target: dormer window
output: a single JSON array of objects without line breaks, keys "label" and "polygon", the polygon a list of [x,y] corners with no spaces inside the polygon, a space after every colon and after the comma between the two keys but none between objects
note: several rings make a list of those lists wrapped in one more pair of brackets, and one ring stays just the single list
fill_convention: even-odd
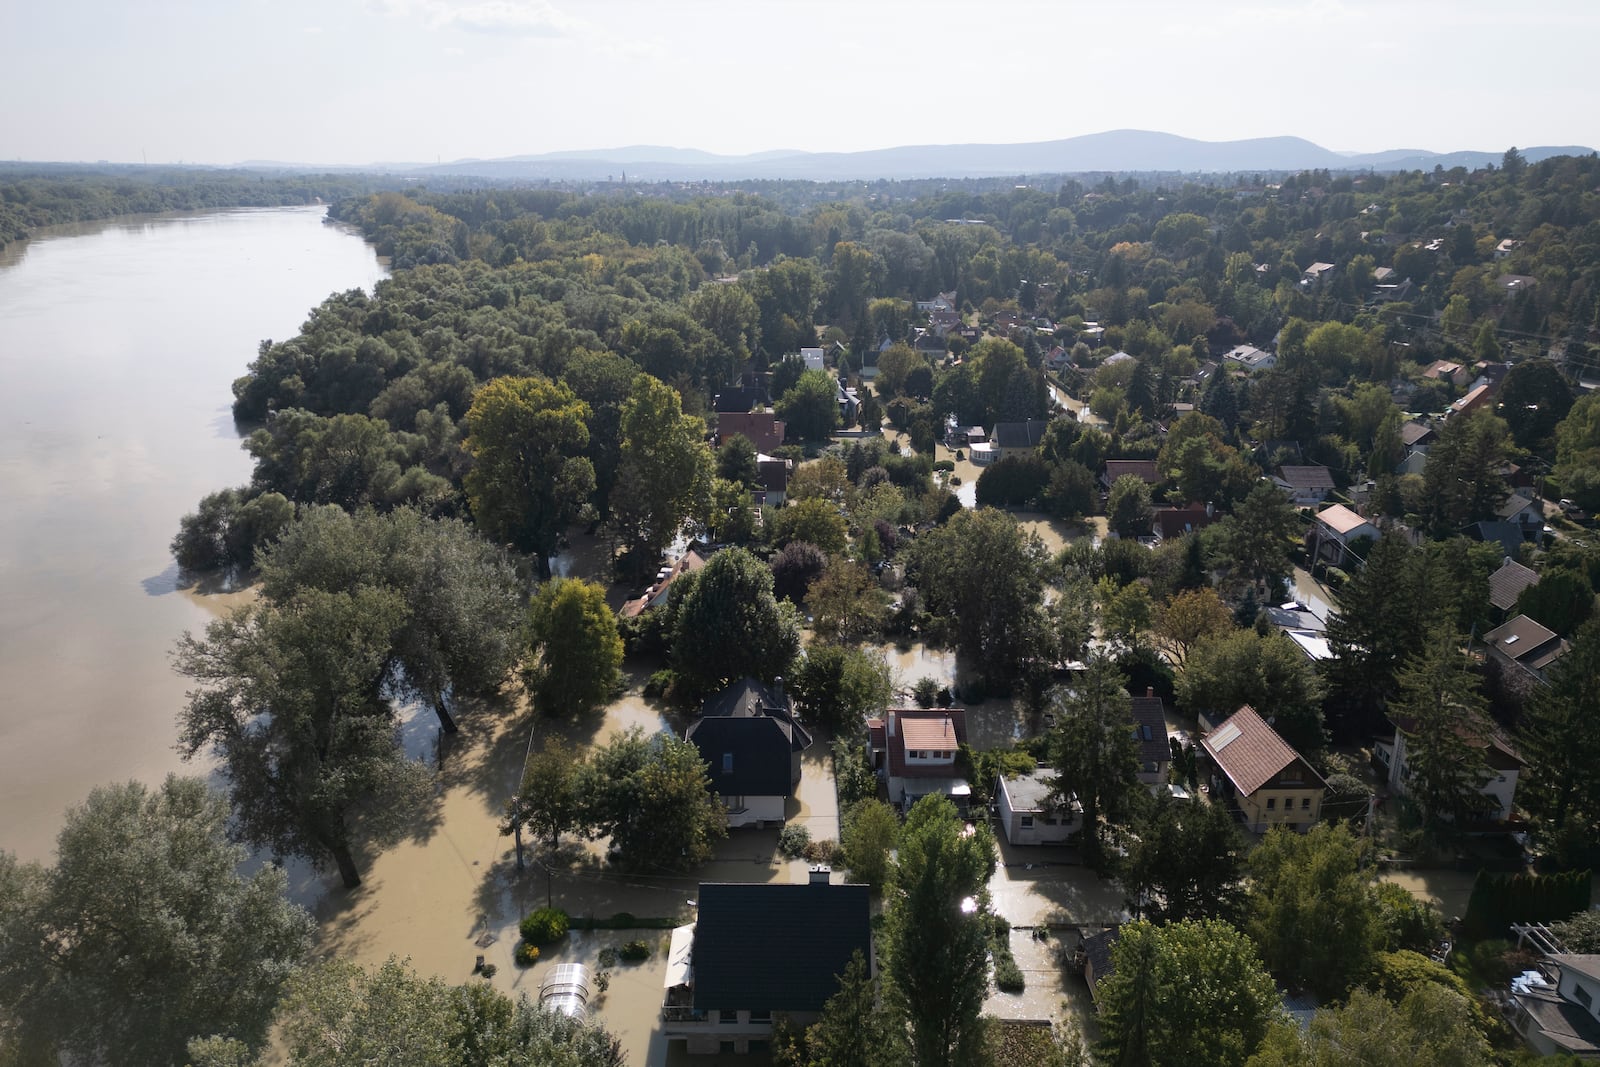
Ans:
[{"label": "dormer window", "polygon": [[722,760],[722,774],[731,774],[733,770],[734,754],[730,752],[724,752]]}]

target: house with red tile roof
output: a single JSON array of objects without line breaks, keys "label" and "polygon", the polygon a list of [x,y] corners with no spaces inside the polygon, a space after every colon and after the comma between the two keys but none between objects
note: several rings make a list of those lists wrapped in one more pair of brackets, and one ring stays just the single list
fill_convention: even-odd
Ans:
[{"label": "house with red tile roof", "polygon": [[907,809],[924,795],[939,793],[948,797],[964,811],[970,803],[971,788],[956,766],[959,749],[966,740],[965,710],[951,709],[889,709],[882,717],[868,720],[870,758],[874,769],[885,783],[891,803]]},{"label": "house with red tile roof", "polygon": [[1230,802],[1243,814],[1244,826],[1259,834],[1277,825],[1304,833],[1318,821],[1326,784],[1316,770],[1297,752],[1249,705],[1243,705],[1217,728],[1204,736],[1200,743],[1210,763],[1209,789],[1213,802]]}]

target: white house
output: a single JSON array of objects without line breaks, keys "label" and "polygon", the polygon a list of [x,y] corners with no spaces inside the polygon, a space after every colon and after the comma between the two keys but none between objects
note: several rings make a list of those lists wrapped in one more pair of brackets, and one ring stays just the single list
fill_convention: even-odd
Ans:
[{"label": "white house", "polygon": [[1002,775],[998,776],[995,792],[998,819],[1007,841],[1014,845],[1038,845],[1063,843],[1082,828],[1082,807],[1074,801],[1069,811],[1050,797],[1057,776],[1047,768],[1040,768],[1029,774],[1009,779]]},{"label": "white house", "polygon": [[820,348],[800,348],[800,354],[808,370],[824,370],[824,350]]},{"label": "white house", "polygon": [[1248,372],[1254,372],[1275,367],[1277,362],[1275,354],[1247,345],[1239,345],[1224,354],[1223,359],[1243,368]]},{"label": "white house", "polygon": [[1349,555],[1349,546],[1363,538],[1377,541],[1381,536],[1381,531],[1362,516],[1343,505],[1334,504],[1318,513],[1315,530],[1318,540],[1318,554],[1322,559],[1341,566]]},{"label": "white house", "polygon": [[[1514,797],[1523,761],[1504,741],[1491,732],[1473,731],[1469,740],[1482,747],[1490,775],[1478,790],[1485,798],[1483,817],[1486,821],[1503,822],[1512,815]],[[1395,718],[1390,720],[1395,729],[1393,737],[1376,739],[1373,756],[1385,769],[1390,792],[1397,796],[1405,796],[1411,771],[1407,763],[1407,736],[1414,731],[1414,724],[1409,719]]]}]

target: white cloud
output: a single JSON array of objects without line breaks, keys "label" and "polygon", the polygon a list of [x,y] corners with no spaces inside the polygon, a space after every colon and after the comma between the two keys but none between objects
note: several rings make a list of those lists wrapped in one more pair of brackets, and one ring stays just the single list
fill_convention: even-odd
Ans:
[{"label": "white cloud", "polygon": [[376,7],[387,15],[417,19],[432,29],[454,28],[470,32],[524,36],[561,37],[573,34],[587,26],[582,20],[568,14],[547,0],[404,0],[378,0]]}]

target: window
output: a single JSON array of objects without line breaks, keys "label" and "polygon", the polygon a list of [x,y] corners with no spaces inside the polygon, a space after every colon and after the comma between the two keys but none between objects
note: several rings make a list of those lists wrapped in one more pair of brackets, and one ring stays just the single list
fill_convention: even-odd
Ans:
[{"label": "window", "polygon": [[749,1018],[750,1023],[757,1023],[766,1024],[772,1022],[772,1016],[770,1011],[751,1011]]},{"label": "window", "polygon": [[722,762],[722,774],[728,774],[732,773],[733,769],[734,754],[730,752],[724,752]]},{"label": "window", "polygon": [[1301,805],[1301,810],[1305,811],[1309,811],[1311,806],[1311,800],[1308,796],[1307,798],[1302,798]]},{"label": "window", "polygon": [[720,1011],[718,1022],[723,1025],[736,1025],[739,1021],[739,1013],[736,1011]]},{"label": "window", "polygon": [[1276,798],[1268,798],[1266,801],[1266,811],[1274,811],[1276,808]]},{"label": "window", "polygon": [[1034,824],[1034,817],[1030,815],[1022,815],[1020,821],[1021,828],[1026,829],[1032,828]]}]

